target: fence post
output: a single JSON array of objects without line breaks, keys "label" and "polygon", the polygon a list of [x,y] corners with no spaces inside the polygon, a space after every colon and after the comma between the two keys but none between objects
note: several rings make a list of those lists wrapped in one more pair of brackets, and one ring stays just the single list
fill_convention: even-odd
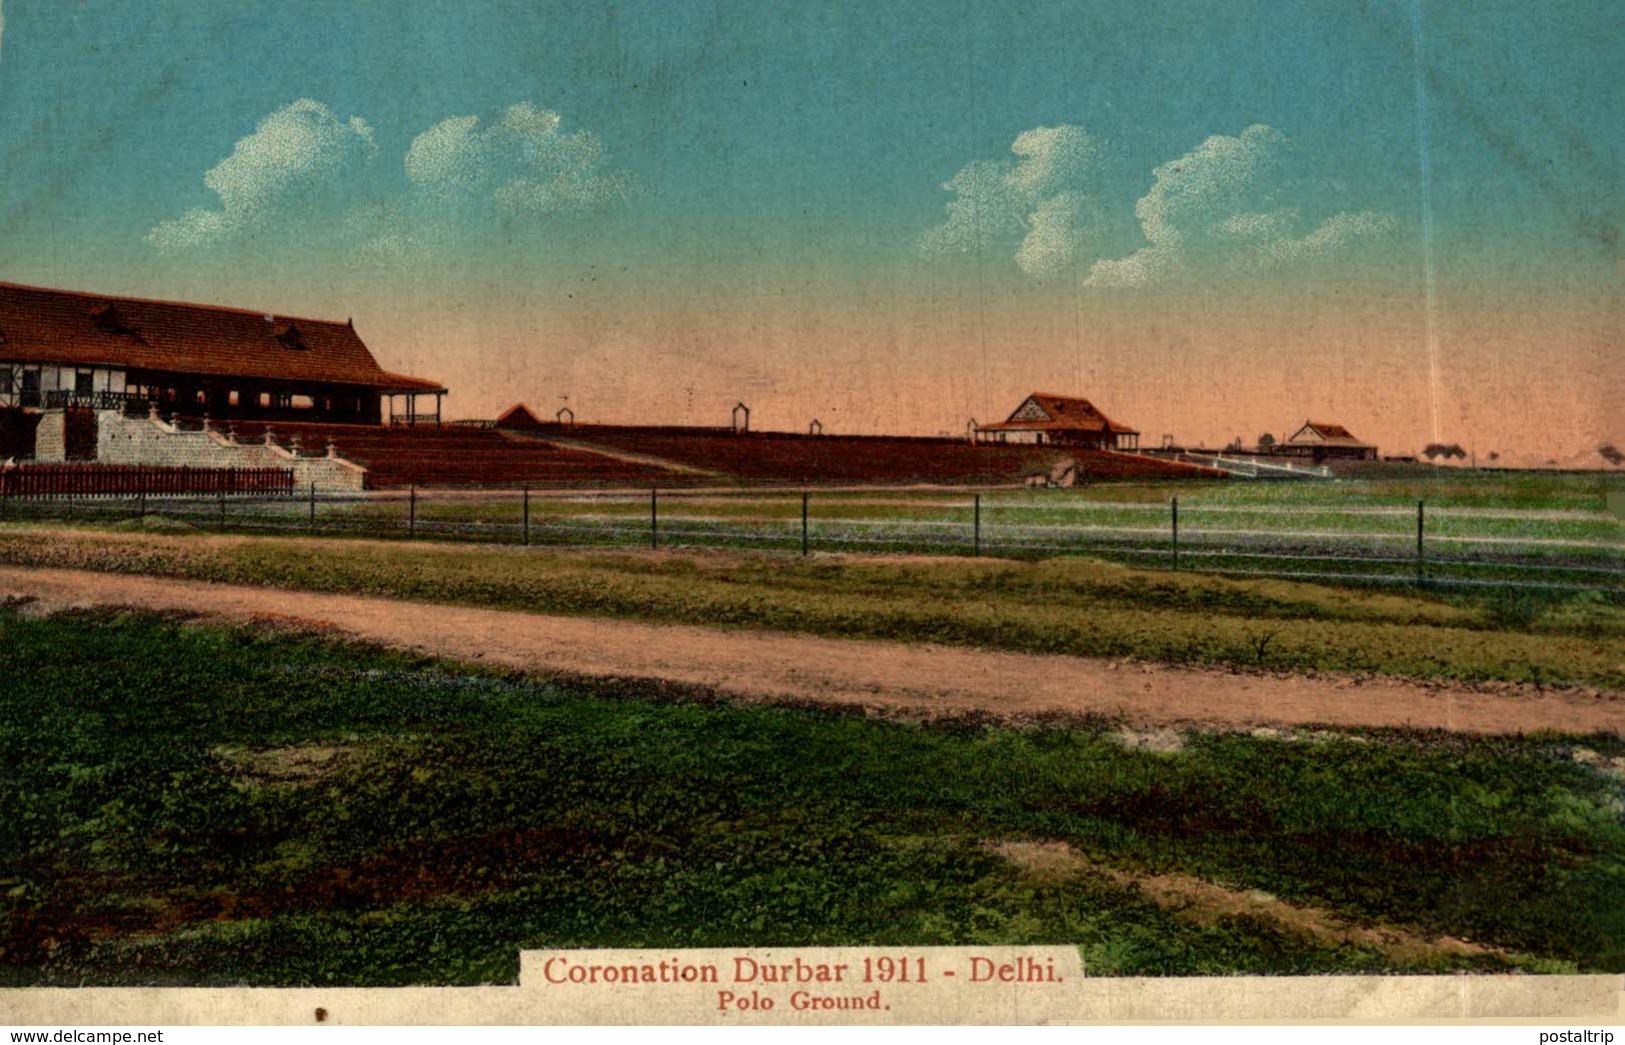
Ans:
[{"label": "fence post", "polygon": [[1178,504],[1178,499],[1175,495],[1171,501],[1171,524],[1172,546],[1172,566],[1176,571],[1179,567],[1179,550],[1178,527],[1179,523]]},{"label": "fence post", "polygon": [[415,482],[409,487],[409,538],[415,538],[416,493]]},{"label": "fence post", "polygon": [[1417,504],[1416,533],[1416,580],[1419,585],[1425,583],[1424,536],[1425,514],[1424,501],[1419,500]]},{"label": "fence post", "polygon": [[809,491],[803,491],[801,498],[801,534],[802,554],[805,558],[809,553]]},{"label": "fence post", "polygon": [[973,494],[973,555],[979,556],[981,551],[980,500],[980,492]]},{"label": "fence post", "polygon": [[530,492],[528,484],[524,485],[523,492],[522,533],[522,541],[525,546],[529,546],[530,542]]},{"label": "fence post", "polygon": [[651,488],[650,499],[650,522],[651,528],[650,533],[651,549],[658,549],[658,497],[656,488]]},{"label": "fence post", "polygon": [[138,468],[137,478],[138,494],[138,518],[144,520],[147,513],[146,508],[148,476],[144,470]]},{"label": "fence post", "polygon": [[313,480],[309,486],[309,526],[314,531],[316,524],[316,485]]}]

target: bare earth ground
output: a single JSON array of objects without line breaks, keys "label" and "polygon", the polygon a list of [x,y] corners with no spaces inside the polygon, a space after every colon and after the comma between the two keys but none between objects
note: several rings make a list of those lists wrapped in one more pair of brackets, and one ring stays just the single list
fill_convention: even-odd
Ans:
[{"label": "bare earth ground", "polygon": [[1051,880],[1094,874],[1134,890],[1183,919],[1209,925],[1225,917],[1244,915],[1267,919],[1331,947],[1354,945],[1379,951],[1399,961],[1415,961],[1438,955],[1467,956],[1509,952],[1454,937],[1431,937],[1394,925],[1362,926],[1332,912],[1313,906],[1289,903],[1261,891],[1236,889],[1183,874],[1137,874],[1097,863],[1063,842],[1029,842],[988,842],[988,848],[1011,861],[1031,877]]},{"label": "bare earth ground", "polygon": [[655,679],[700,686],[745,699],[792,699],[934,715],[980,712],[1015,718],[1052,713],[1115,716],[1137,726],[1300,726],[1439,728],[1470,733],[1511,733],[1543,730],[1625,733],[1625,696],[1518,687],[1484,691],[1467,686],[1380,678],[1263,675],[1166,667],[1139,663],[569,617],[69,570],[0,567],[0,597],[33,599],[42,612],[99,605],[187,611],[234,621],[273,621],[348,635],[394,648],[540,673]]}]

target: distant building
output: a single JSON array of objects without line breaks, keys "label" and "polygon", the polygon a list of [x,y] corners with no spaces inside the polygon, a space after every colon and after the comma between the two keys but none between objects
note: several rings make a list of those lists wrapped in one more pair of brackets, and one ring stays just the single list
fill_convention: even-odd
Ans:
[{"label": "distant building", "polygon": [[503,412],[495,419],[494,426],[499,429],[522,430],[530,430],[542,428],[543,422],[523,403],[516,403]]},{"label": "distant building", "polygon": [[1284,442],[1274,445],[1273,453],[1277,455],[1308,457],[1318,461],[1335,458],[1340,459],[1377,460],[1377,446],[1362,442],[1341,424],[1306,421],[1302,427]]},{"label": "distant building", "polygon": [[1004,422],[978,426],[975,431],[975,441],[982,443],[1023,443],[1099,449],[1137,449],[1139,432],[1108,418],[1086,399],[1033,392]]}]

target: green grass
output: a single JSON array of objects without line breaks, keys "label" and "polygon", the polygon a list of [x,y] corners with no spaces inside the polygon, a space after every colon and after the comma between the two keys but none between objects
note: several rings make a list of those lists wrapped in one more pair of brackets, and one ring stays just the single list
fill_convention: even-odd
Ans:
[{"label": "green grass", "polygon": [[[691,691],[505,677],[393,653],[285,634],[226,630],[138,614],[86,613],[38,619],[0,609],[0,893],[7,919],[0,975],[12,984],[395,984],[511,981],[521,947],[1062,943],[1080,945],[1091,972],[1130,975],[1526,969],[1625,972],[1625,832],[1620,781],[1573,757],[1582,745],[1606,759],[1625,755],[1619,738],[1478,738],[1390,733],[1323,737],[1313,744],[1239,734],[1190,734],[1176,755],[1125,748],[1105,722],[1003,728],[972,720],[928,725],[789,707],[737,706]],[[1326,945],[1261,917],[1195,922],[1102,874],[1033,878],[987,849],[990,841],[1058,840],[1123,873],[1183,873],[1368,920],[1491,943],[1507,955],[1395,959],[1354,944]],[[287,773],[289,755],[319,745],[341,752],[314,773]]]},{"label": "green grass", "polygon": [[0,564],[55,566],[554,613],[795,631],[826,635],[1278,670],[1365,672],[1417,677],[1569,684],[1625,691],[1625,597],[1592,592],[1560,595],[1496,590],[1448,598],[1296,583],[1135,570],[1076,557],[1039,561],[793,557],[725,552],[666,553],[565,552],[440,544],[49,531],[0,526]]},{"label": "green grass", "polygon": [[1341,478],[1330,481],[1264,482],[1237,480],[1220,483],[1171,483],[1100,485],[1087,488],[1089,498],[1144,503],[1163,501],[1177,493],[1183,504],[1270,505],[1301,507],[1390,507],[1413,508],[1419,499],[1436,508],[1595,511],[1605,511],[1607,492],[1625,490],[1625,473],[1594,473],[1524,472],[1418,467],[1401,474],[1369,478]]},{"label": "green grass", "polygon": [[[1479,472],[1419,467],[1409,477],[1285,483],[1118,483],[1055,491],[1001,490],[982,494],[980,548],[989,555],[1030,559],[1062,554],[1091,555],[1150,569],[1171,564],[1171,500],[1179,498],[1182,565],[1211,571],[1321,579],[1333,573],[1348,583],[1395,586],[1414,577],[1417,503],[1425,500],[1426,578],[1436,587],[1468,592],[1508,582],[1570,592],[1591,588],[1625,590],[1625,521],[1605,509],[1606,494],[1625,490],[1625,476]],[[418,495],[412,524],[405,494],[318,503],[314,520],[304,501],[226,502],[172,500],[145,504],[167,527],[243,533],[319,533],[332,536],[453,540],[465,543],[516,544],[523,539],[521,500],[515,492],[430,491]],[[936,490],[814,491],[809,506],[809,540],[816,551],[969,555],[973,549],[971,492]],[[670,490],[660,497],[660,531],[663,545],[790,551],[801,549],[801,491],[738,490],[724,494]],[[648,493],[565,494],[555,491],[531,498],[528,538],[533,545],[555,547],[640,547],[650,542]],[[136,502],[16,502],[5,510],[12,520],[61,518],[116,527],[135,527]]]}]

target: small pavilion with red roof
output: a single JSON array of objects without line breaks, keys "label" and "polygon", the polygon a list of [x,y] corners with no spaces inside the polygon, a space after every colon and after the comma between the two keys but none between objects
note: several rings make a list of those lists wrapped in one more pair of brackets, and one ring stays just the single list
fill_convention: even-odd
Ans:
[{"label": "small pavilion with red roof", "polygon": [[1034,392],[1027,397],[1005,421],[975,426],[974,439],[982,443],[1031,443],[1099,449],[1137,449],[1139,431],[1109,419],[1087,399]]}]

